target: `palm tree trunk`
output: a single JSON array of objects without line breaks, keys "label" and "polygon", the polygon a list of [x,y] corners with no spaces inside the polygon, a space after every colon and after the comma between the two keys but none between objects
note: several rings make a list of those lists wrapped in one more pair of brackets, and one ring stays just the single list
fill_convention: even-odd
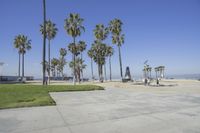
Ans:
[{"label": "palm tree trunk", "polygon": [[120,69],[121,79],[123,79],[123,77],[122,64],[121,53],[120,46],[118,46],[119,56]]},{"label": "palm tree trunk", "polygon": [[64,80],[64,76],[63,69],[62,70],[62,74],[61,72],[62,76],[62,80]]},{"label": "palm tree trunk", "polygon": [[79,85],[80,83],[81,79],[80,81],[81,77],[81,69],[79,69],[77,73],[78,77]]},{"label": "palm tree trunk", "polygon": [[20,70],[21,66],[20,68],[21,60],[21,54],[19,52],[19,62],[18,66],[19,64],[18,69],[18,78],[20,78]]},{"label": "palm tree trunk", "polygon": [[57,67],[55,67],[55,79],[57,79]]},{"label": "palm tree trunk", "polygon": [[99,78],[99,82],[102,82],[102,65],[100,64],[100,60],[98,55],[98,66]]},{"label": "palm tree trunk", "polygon": [[165,76],[164,67],[163,70],[163,79]]},{"label": "palm tree trunk", "polygon": [[107,81],[106,70],[106,63],[105,61],[104,68],[104,77],[105,81]]},{"label": "palm tree trunk", "polygon": [[111,56],[109,56],[109,61],[110,73],[110,81],[112,81],[112,74],[111,61]]},{"label": "palm tree trunk", "polygon": [[150,72],[150,79],[151,77],[151,70]]},{"label": "palm tree trunk", "polygon": [[46,5],[45,0],[43,0],[43,22],[44,28],[43,43],[43,85],[45,85],[46,79],[45,80],[46,76],[45,77],[46,74],[46,67],[45,63],[46,53]]},{"label": "palm tree trunk", "polygon": [[22,79],[24,79],[24,53],[22,53]]},{"label": "palm tree trunk", "polygon": [[162,68],[160,71],[160,76],[162,79]]},{"label": "palm tree trunk", "polygon": [[99,82],[101,82],[100,69],[100,64],[98,64],[98,72],[99,78]]},{"label": "palm tree trunk", "polygon": [[48,70],[49,68],[48,75],[48,82],[50,85],[50,64],[51,66],[50,59],[50,38],[48,41]]},{"label": "palm tree trunk", "polygon": [[[73,53],[73,58],[74,64],[74,68],[73,72],[74,70],[73,75],[73,84],[76,85],[75,75],[76,73],[76,69],[75,71],[76,66],[75,59],[76,61],[75,53]],[[73,37],[74,47],[76,44],[75,45],[76,41],[75,43],[75,37]]]},{"label": "palm tree trunk", "polygon": [[91,57],[91,70],[92,76],[92,80],[94,80],[93,69],[93,61]]},{"label": "palm tree trunk", "polygon": [[157,72],[155,72],[156,74],[156,80],[157,78]]},{"label": "palm tree trunk", "polygon": [[[82,69],[82,66],[81,66],[81,80],[83,82],[83,69]],[[82,60],[82,52],[81,52],[81,60]],[[81,65],[82,65],[82,64]]]},{"label": "palm tree trunk", "polygon": [[101,65],[101,82],[105,81],[104,80],[103,73],[103,65]]},{"label": "palm tree trunk", "polygon": [[56,73],[56,67],[54,67],[54,79],[55,81]]}]

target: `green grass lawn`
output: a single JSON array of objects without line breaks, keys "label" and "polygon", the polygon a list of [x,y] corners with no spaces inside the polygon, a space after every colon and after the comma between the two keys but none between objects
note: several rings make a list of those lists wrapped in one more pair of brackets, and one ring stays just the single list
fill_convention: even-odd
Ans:
[{"label": "green grass lawn", "polygon": [[50,97],[49,92],[54,92],[73,91],[86,91],[99,90],[103,90],[104,88],[99,86],[91,85],[75,85],[77,86],[69,85],[57,85],[45,86],[39,85],[13,84],[0,84],[0,109],[10,108],[25,107],[38,106],[51,105],[55,105],[55,101]]}]

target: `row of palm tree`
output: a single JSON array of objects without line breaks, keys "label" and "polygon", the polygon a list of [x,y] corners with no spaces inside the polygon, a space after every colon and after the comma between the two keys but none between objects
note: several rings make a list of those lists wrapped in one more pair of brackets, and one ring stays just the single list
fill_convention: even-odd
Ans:
[{"label": "row of palm tree", "polygon": [[[73,73],[73,80],[75,84],[75,78],[77,81],[76,70],[76,59],[80,53],[81,55],[81,62],[83,62],[82,56],[82,52],[86,49],[86,45],[84,41],[79,41],[77,45],[76,42],[76,37],[81,35],[81,32],[84,31],[84,27],[82,25],[83,20],[84,19],[80,18],[79,14],[70,14],[68,18],[66,19],[65,20],[65,24],[64,26],[66,31],[68,35],[72,36],[73,40],[73,43],[71,43],[68,45],[68,49],[73,55],[73,61],[71,61],[74,62],[73,68],[74,66]],[[47,38],[49,43],[48,48],[48,65],[46,65],[44,64],[46,68],[48,66],[49,68],[48,69],[50,70],[51,65],[50,48],[50,41],[55,37],[58,30],[56,27],[56,25],[50,20],[47,21],[46,20],[44,24],[40,26],[40,30],[43,36]],[[48,81],[50,84],[50,72],[49,70],[48,73]],[[82,78],[83,80],[83,73],[81,68],[81,72]],[[61,68],[62,71],[64,65],[64,61],[63,64]],[[55,59],[53,60],[55,63],[56,65],[56,61]],[[45,52],[47,51],[42,51]],[[80,77],[79,80],[80,82]],[[63,59],[62,57],[61,59]],[[44,69],[44,66],[43,67]]]},{"label": "row of palm tree", "polygon": [[[88,55],[91,59],[92,77],[94,80],[93,69],[93,61],[97,63],[98,67],[99,79],[103,83],[103,67],[104,65],[105,80],[106,78],[106,59],[109,58],[110,80],[112,80],[111,65],[111,57],[114,53],[114,49],[110,46],[104,43],[110,32],[112,35],[112,43],[117,45],[118,47],[120,67],[120,74],[122,79],[123,77],[122,66],[121,51],[120,49],[122,44],[124,43],[124,34],[122,34],[122,23],[120,19],[115,19],[110,22],[108,28],[102,24],[98,24],[95,28],[93,32],[94,32],[95,40],[92,45],[91,49],[88,51]],[[83,70],[86,66],[84,62],[82,54],[86,49],[87,44],[83,41],[78,41],[78,44],[76,38],[82,34],[85,30],[83,23],[84,19],[78,14],[71,14],[65,20],[64,28],[69,36],[71,36],[73,41],[68,45],[68,49],[72,54],[72,60],[69,65],[73,68],[73,79],[74,85],[76,81],[83,80]],[[56,35],[58,30],[55,24],[50,20],[46,21],[46,2],[47,1],[43,0],[43,25],[40,25],[40,30],[43,36],[43,56],[42,60],[43,70],[43,84],[47,83],[46,82],[46,70],[48,74],[48,83],[50,83],[50,71],[57,63],[57,69],[61,69],[60,70],[63,76],[63,69],[66,63],[64,58],[68,52],[64,48],[60,50],[60,58],[58,59],[55,58],[51,60],[50,54],[51,48],[50,50],[51,41]],[[31,40],[28,40],[28,37],[24,35],[18,35],[15,39],[14,46],[18,49],[19,57],[19,78],[20,76],[20,60],[22,54],[22,77],[24,77],[24,55],[31,47]],[[48,41],[48,63],[46,60],[46,38]]]},{"label": "row of palm tree", "polygon": [[[124,42],[124,35],[121,35],[121,26],[122,24],[120,20],[116,19],[115,19],[110,22],[109,27],[105,27],[103,24],[99,24],[95,26],[94,32],[95,40],[91,48],[88,52],[88,56],[91,58],[92,78],[94,78],[93,71],[93,67],[92,60],[96,62],[98,66],[99,79],[102,83],[103,81],[103,71],[102,69],[104,65],[105,80],[106,78],[106,59],[108,56],[109,60],[110,76],[110,80],[112,80],[111,63],[111,57],[114,53],[114,49],[110,46],[108,46],[104,43],[103,42],[108,36],[109,32],[113,33],[112,34],[112,42],[113,44],[117,44],[119,51],[120,70],[121,76],[122,78],[121,53],[120,48],[121,46]],[[83,20],[78,14],[70,14],[69,18],[65,20],[65,28],[68,34],[73,37],[73,43],[68,44],[68,49],[73,55],[73,60],[70,64],[70,67],[73,67],[73,78],[74,84],[78,79],[79,83],[81,78],[83,81],[83,70],[86,66],[85,64],[84,66],[84,61],[82,55],[83,51],[86,50],[86,44],[84,41],[80,41],[76,44],[76,37],[81,35],[81,31],[83,30],[84,32],[84,27],[80,24],[84,21]],[[55,66],[59,65],[58,69],[60,69],[63,76],[63,69],[66,63],[64,59],[64,57],[67,53],[66,49],[62,48],[60,50],[60,55],[61,55],[60,59],[55,59],[55,58],[51,61],[50,55],[50,42],[55,36],[58,30],[55,24],[49,20],[44,24],[47,26],[41,25],[41,26],[40,30],[43,36],[45,36],[45,30],[46,32],[46,36],[49,42],[48,52],[49,58],[48,56],[48,61],[49,62],[45,61],[45,70],[47,70],[48,74],[48,81],[50,84],[50,70],[54,70],[56,69],[51,69],[51,67],[55,68]],[[20,55],[22,53],[24,59],[24,55],[25,51],[20,49],[22,48],[20,47],[19,46],[19,42],[20,38],[26,38],[21,40],[26,41],[28,42],[20,42],[21,44],[28,43],[25,45],[27,45],[31,42],[23,35],[19,35],[16,39],[15,44],[14,42],[16,49],[18,46]],[[31,49],[28,46],[27,49]],[[51,62],[54,63],[51,66]],[[46,31],[45,29],[44,27],[46,27]],[[80,57],[77,56],[80,55]],[[20,63],[19,66],[20,68]]]},{"label": "row of palm tree", "polygon": [[[47,60],[45,63],[47,67],[46,68],[46,72],[48,73],[52,72],[52,75],[55,79],[56,75],[58,78],[58,76],[62,76],[64,79],[64,74],[63,72],[64,68],[67,63],[65,57],[67,54],[67,50],[65,48],[61,48],[59,52],[60,52],[60,57],[58,58],[52,58],[50,62],[52,63],[47,62]],[[50,77],[52,76],[48,77],[51,79]],[[49,65],[50,64],[50,67]]]},{"label": "row of palm tree", "polygon": [[[106,39],[109,31],[112,33],[112,43],[117,45],[118,47],[119,58],[120,68],[120,72],[121,78],[123,78],[121,52],[121,46],[124,42],[124,34],[122,34],[122,24],[121,20],[117,19],[113,19],[109,24],[109,28],[104,28],[103,24],[95,27],[97,28],[94,30],[96,39],[93,44],[93,48],[91,48],[88,52],[89,57],[91,58],[92,78],[94,78],[93,71],[93,67],[92,60],[96,61],[98,65],[99,71],[99,75],[101,75],[101,81],[102,79],[102,65],[106,63],[104,55],[109,57],[110,71],[110,80],[112,79],[111,68],[111,55],[112,57],[114,51],[112,47],[108,47],[101,42]],[[82,47],[81,52],[81,58],[80,58],[82,61],[76,61],[76,57],[78,53],[77,51],[76,44],[76,38],[81,35],[82,31],[86,31],[83,25],[82,24],[84,20],[84,19],[79,16],[79,14],[70,14],[68,18],[64,20],[66,21],[64,26],[67,33],[69,35],[73,38],[73,42],[71,47],[69,44],[68,48],[73,55],[73,60],[72,64],[73,68],[73,81],[75,85],[76,67],[76,63],[81,62],[82,62],[83,65],[82,53],[86,48],[86,45]],[[44,29],[43,40],[44,40],[43,45],[43,62],[45,62],[45,58],[46,32],[45,23],[46,25],[46,7],[45,0],[43,0],[43,12],[44,20],[43,22],[45,31]],[[45,64],[43,64],[43,83],[44,85],[45,75]],[[97,47],[96,51],[102,51],[97,54],[99,56],[94,56],[95,51],[93,50]],[[102,48],[106,48],[105,49],[99,50],[98,47]],[[83,73],[81,69],[82,77],[83,79]],[[50,53],[49,56],[50,58]]]},{"label": "row of palm tree", "polygon": [[[121,79],[123,79],[122,63],[121,54],[121,46],[124,42],[124,34],[122,34],[122,24],[121,20],[117,19],[115,19],[111,21],[110,22],[108,27],[106,27],[102,24],[99,24],[95,26],[94,32],[95,40],[92,46],[88,52],[88,55],[91,59],[91,67],[92,79],[94,79],[93,70],[93,61],[98,65],[98,69],[99,81],[103,83],[103,79],[107,80],[106,73],[106,59],[109,58],[110,77],[110,80],[112,80],[112,75],[111,58],[114,53],[114,51],[113,47],[109,46],[103,42],[106,40],[110,32],[112,36],[112,43],[117,45],[118,49],[119,55],[120,71]],[[103,76],[103,65],[104,67],[104,79]]]}]

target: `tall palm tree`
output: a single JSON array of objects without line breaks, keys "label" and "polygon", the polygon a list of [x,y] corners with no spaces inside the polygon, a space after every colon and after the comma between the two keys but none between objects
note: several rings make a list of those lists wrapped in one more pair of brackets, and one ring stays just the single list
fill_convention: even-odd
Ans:
[{"label": "tall palm tree", "polygon": [[112,81],[112,69],[111,62],[111,58],[114,53],[114,51],[113,47],[109,46],[107,48],[107,56],[109,57],[109,61],[110,75],[110,81]]},{"label": "tall palm tree", "polygon": [[93,67],[93,57],[94,57],[92,49],[90,49],[90,51],[89,49],[87,53],[91,60],[91,68],[92,80],[94,80]]},{"label": "tall palm tree", "polygon": [[102,24],[98,24],[93,31],[96,39],[93,46],[95,47],[94,50],[96,50],[97,56],[98,54],[97,60],[99,61],[97,61],[99,73],[99,78],[100,82],[103,82],[103,78],[102,71],[103,71],[102,69],[102,65],[106,64],[105,63],[106,46],[106,44],[103,44],[103,42],[107,37],[109,33],[109,29]]},{"label": "tall palm tree", "polygon": [[22,80],[24,77],[24,56],[26,52],[26,51],[31,49],[31,41],[30,39],[29,41],[27,36],[22,36]]},{"label": "tall palm tree", "polygon": [[46,59],[46,0],[43,0],[43,23],[44,29],[43,33],[44,31],[43,38],[43,56],[42,60],[43,64],[43,85],[45,85],[46,81],[45,77],[46,79],[46,67],[45,63]]},{"label": "tall palm tree", "polygon": [[14,42],[17,46],[18,44],[19,50],[19,51],[22,55],[22,80],[24,81],[25,80],[24,77],[24,56],[26,52],[26,51],[31,49],[31,40],[29,40],[27,36],[23,35],[19,35],[15,37],[15,42]]},{"label": "tall palm tree", "polygon": [[21,62],[21,55],[22,53],[20,41],[20,37],[18,35],[16,38],[15,36],[14,42],[14,46],[17,50],[18,49],[19,58],[18,61],[18,78],[20,78],[20,74],[21,64],[20,66]]},{"label": "tall palm tree", "polygon": [[[64,26],[67,33],[69,35],[73,38],[73,44],[75,47],[76,43],[76,37],[81,35],[82,31],[85,31],[85,29],[83,25],[82,24],[84,20],[83,18],[80,18],[79,14],[72,14],[72,12],[66,20],[65,18],[65,24]],[[74,64],[73,77],[73,81],[75,86],[75,65],[77,64]],[[73,59],[74,63],[76,63],[75,60],[76,58],[74,53],[73,55]]]},{"label": "tall palm tree", "polygon": [[123,24],[121,20],[119,19],[115,19],[111,21],[110,21],[109,25],[111,33],[112,33],[112,43],[117,45],[118,47],[119,56],[120,70],[120,74],[122,80],[123,78],[122,64],[121,53],[121,45],[124,44],[124,34],[120,33],[122,32],[122,26]]},{"label": "tall palm tree", "polygon": [[[83,60],[82,54],[84,50],[85,50],[87,46],[85,42],[83,41],[79,41],[79,43],[78,44],[81,57],[81,60]],[[83,82],[83,70],[81,68],[81,79]]]},{"label": "tall palm tree", "polygon": [[[48,63],[49,70],[51,65],[50,62],[51,64],[50,59],[51,61],[50,56],[50,41],[55,38],[56,35],[58,30],[56,27],[56,24],[55,24],[49,20],[47,21],[46,22],[46,36],[48,40],[48,61],[49,65]],[[44,36],[44,25],[40,25],[41,28],[40,29],[41,32]],[[48,82],[50,85],[50,71],[48,71]]]}]

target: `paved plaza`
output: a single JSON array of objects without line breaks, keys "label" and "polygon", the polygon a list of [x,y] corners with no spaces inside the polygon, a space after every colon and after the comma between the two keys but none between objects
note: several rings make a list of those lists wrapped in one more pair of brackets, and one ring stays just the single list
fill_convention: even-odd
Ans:
[{"label": "paved plaza", "polygon": [[0,110],[0,133],[200,133],[200,94],[186,93],[158,93],[147,91],[149,92],[135,92],[131,89],[107,88],[103,91],[75,92],[67,92],[51,93],[52,98],[57,102],[57,106],[36,107]]}]

